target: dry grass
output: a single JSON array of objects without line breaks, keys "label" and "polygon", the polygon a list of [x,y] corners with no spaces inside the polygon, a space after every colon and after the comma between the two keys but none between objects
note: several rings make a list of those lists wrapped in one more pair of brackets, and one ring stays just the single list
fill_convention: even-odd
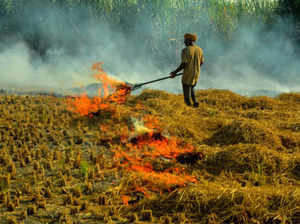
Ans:
[{"label": "dry grass", "polygon": [[[130,96],[124,104],[116,105],[113,111],[105,111],[91,118],[79,116],[68,111],[64,99],[47,96],[0,96],[0,223],[200,223],[288,223],[300,223],[300,97],[298,93],[280,95],[275,98],[263,97],[243,97],[229,91],[215,90],[205,90],[196,92],[200,103],[200,108],[191,108],[184,105],[182,97],[160,91],[146,90],[137,96]],[[148,128],[155,128],[166,135],[179,140],[179,148],[192,147],[198,152],[202,152],[206,157],[192,165],[182,164],[175,160],[163,158],[161,156],[151,157],[151,148],[145,146],[137,149],[144,150],[138,156],[133,149],[132,132],[134,119],[143,120]],[[116,152],[121,152],[129,159],[135,158],[152,165],[156,173],[172,169],[174,173],[168,173],[162,177],[144,173],[128,170],[124,158],[115,159]],[[169,181],[183,168],[185,173],[180,173],[183,183]],[[186,184],[187,177],[197,180]]]}]

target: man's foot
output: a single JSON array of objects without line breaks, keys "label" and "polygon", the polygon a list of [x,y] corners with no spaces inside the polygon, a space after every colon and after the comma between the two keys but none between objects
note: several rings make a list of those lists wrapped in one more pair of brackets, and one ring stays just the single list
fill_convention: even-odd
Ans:
[{"label": "man's foot", "polygon": [[194,106],[195,107],[199,107],[199,103],[198,102],[194,103],[193,107]]},{"label": "man's foot", "polygon": [[191,106],[191,103],[190,102],[186,102],[184,103],[188,106]]}]

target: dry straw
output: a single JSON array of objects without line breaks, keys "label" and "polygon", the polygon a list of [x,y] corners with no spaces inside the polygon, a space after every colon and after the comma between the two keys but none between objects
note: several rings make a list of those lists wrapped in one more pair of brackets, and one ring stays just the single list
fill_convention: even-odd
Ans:
[{"label": "dry straw", "polygon": [[[299,202],[300,156],[299,108],[300,97],[299,93],[282,94],[274,98],[266,97],[244,97],[229,91],[219,90],[202,90],[197,92],[196,96],[199,102],[199,108],[190,108],[185,106],[181,95],[176,95],[160,91],[146,90],[136,96],[130,96],[124,104],[116,106],[115,110],[91,118],[80,118],[73,114],[66,112],[64,102],[61,98],[37,97],[0,96],[1,143],[0,156],[0,205],[13,211],[8,214],[19,221],[16,211],[24,211],[22,215],[23,219],[33,216],[41,222],[49,222],[48,218],[36,215],[43,212],[57,214],[51,208],[62,209],[66,206],[68,211],[60,216],[63,222],[71,222],[76,215],[76,221],[93,223],[100,220],[104,222],[203,223],[272,223],[276,221],[288,224],[295,224],[299,219]],[[175,137],[181,141],[179,148],[183,150],[190,144],[196,151],[204,154],[204,158],[192,164],[182,164],[168,157],[163,153],[154,158],[153,145],[149,144],[132,150],[133,144],[129,137],[134,126],[132,122],[133,117],[144,122],[148,129],[155,129],[168,138]],[[175,175],[179,168],[184,168],[184,177],[193,176],[197,181],[167,187],[165,179],[153,178],[159,176],[133,172],[122,165],[126,159],[116,160],[115,152],[126,152],[127,160],[133,158],[150,164],[156,172],[167,171]],[[43,103],[43,110],[47,112],[47,118],[40,116]],[[26,105],[22,111],[16,110],[16,105]],[[40,134],[32,132],[31,129],[39,130]],[[5,218],[0,217],[0,222],[5,222]],[[32,204],[27,202],[36,197]],[[17,141],[10,135],[15,134]]]}]

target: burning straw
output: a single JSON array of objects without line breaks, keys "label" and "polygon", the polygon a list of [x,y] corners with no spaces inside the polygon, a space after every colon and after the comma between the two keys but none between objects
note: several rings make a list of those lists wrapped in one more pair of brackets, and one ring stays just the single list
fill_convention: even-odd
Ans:
[{"label": "burning straw", "polygon": [[[147,114],[141,121],[132,117],[132,125],[133,129],[131,133],[120,133],[123,140],[121,143],[116,143],[113,150],[113,166],[119,170],[124,172],[130,187],[127,189],[123,189],[123,198],[124,204],[128,204],[129,196],[139,192],[148,197],[151,192],[158,192],[171,191],[179,187],[183,187],[190,183],[197,182],[196,178],[188,174],[181,164],[192,164],[203,158],[203,154],[196,151],[194,147],[180,141],[175,137],[166,137],[161,128],[158,119]],[[131,87],[108,76],[101,67],[102,63],[95,63],[92,68],[96,71],[94,77],[102,83],[102,87],[98,92],[98,97],[89,98],[85,92],[80,96],[68,99],[68,105],[70,110],[83,116],[91,116],[96,113],[103,110],[111,110],[115,104],[120,104],[124,102],[131,91]]]},{"label": "burning straw", "polygon": [[98,88],[98,96],[89,97],[85,91],[79,96],[71,97],[67,98],[66,102],[70,111],[78,114],[81,116],[92,116],[100,111],[112,109],[113,102],[119,104],[124,103],[124,102],[131,91],[131,87],[127,85],[123,82],[120,82],[107,75],[107,74],[101,67],[103,63],[99,62],[100,63],[95,63],[92,67],[93,70],[95,70],[94,78],[102,83],[102,88]]},{"label": "burning straw", "polygon": [[[141,133],[140,130],[143,122],[134,122],[134,133],[129,137],[125,147],[114,150],[114,159],[115,165],[126,170],[129,175],[132,176],[132,183],[135,187],[135,191],[141,192],[147,197],[150,192],[157,192],[170,191],[175,188],[179,187],[183,187],[190,183],[194,183],[197,182],[196,178],[188,174],[182,166],[176,162],[184,163],[192,157],[195,158],[194,162],[203,158],[203,154],[196,151],[194,147],[188,144],[185,144],[174,137],[165,137],[158,126],[156,119],[146,116],[144,120],[148,123]],[[156,122],[151,125],[150,121]],[[153,126],[153,129],[148,128]]]}]

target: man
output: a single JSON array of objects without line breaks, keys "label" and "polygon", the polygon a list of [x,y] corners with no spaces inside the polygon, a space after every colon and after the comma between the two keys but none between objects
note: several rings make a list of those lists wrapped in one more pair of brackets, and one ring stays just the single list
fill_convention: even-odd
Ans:
[{"label": "man", "polygon": [[198,46],[193,43],[197,40],[197,36],[194,34],[186,33],[184,36],[184,42],[186,46],[182,51],[181,57],[182,61],[178,68],[169,74],[173,79],[179,71],[180,72],[183,68],[182,83],[184,98],[186,105],[191,106],[190,97],[192,98],[194,108],[199,106],[199,104],[196,100],[194,89],[196,85],[199,78],[200,72],[200,66],[204,63],[203,50]]}]

